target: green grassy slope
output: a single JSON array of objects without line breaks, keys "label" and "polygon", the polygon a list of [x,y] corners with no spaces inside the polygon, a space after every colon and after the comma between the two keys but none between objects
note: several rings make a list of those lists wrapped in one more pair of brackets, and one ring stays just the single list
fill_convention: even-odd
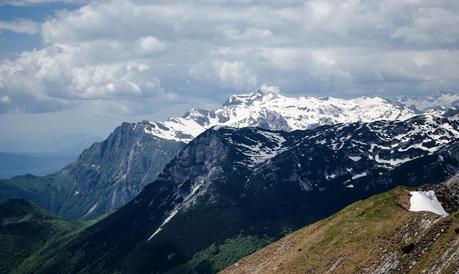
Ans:
[{"label": "green grassy slope", "polygon": [[30,273],[34,268],[28,268],[28,264],[32,266],[34,254],[43,249],[71,238],[79,231],[88,226],[92,222],[72,222],[62,220],[33,204],[27,201],[19,199],[13,199],[0,204],[0,273],[12,273],[16,272],[25,273]]},{"label": "green grassy slope", "polygon": [[278,241],[258,251],[221,272],[223,273],[372,273],[391,269],[398,273],[421,273],[424,269],[428,274],[435,270],[439,273],[452,273],[459,270],[459,215],[457,211],[444,218],[428,212],[419,213],[409,212],[401,206],[408,196],[408,191],[402,188],[398,188],[393,190],[353,204],[330,217],[292,233]]}]

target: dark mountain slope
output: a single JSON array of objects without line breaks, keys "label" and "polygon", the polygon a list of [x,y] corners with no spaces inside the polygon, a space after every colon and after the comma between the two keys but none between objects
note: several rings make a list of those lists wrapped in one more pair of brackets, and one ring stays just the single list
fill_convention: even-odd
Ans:
[{"label": "dark mountain slope", "polygon": [[23,198],[34,202],[46,209],[65,218],[72,219],[91,219],[120,207],[132,199],[147,184],[153,181],[164,167],[185,144],[174,141],[161,139],[145,133],[142,123],[131,124],[123,122],[105,141],[94,144],[83,152],[76,161],[70,164],[58,172],[44,177],[26,176],[18,176],[8,180],[0,180],[0,201],[12,198]]},{"label": "dark mountain slope", "polygon": [[47,272],[79,272],[83,271],[100,272],[124,271],[134,273],[176,272],[180,273],[193,272],[205,273],[220,270],[245,255],[288,232],[333,214],[349,204],[400,185],[417,186],[427,183],[439,183],[456,173],[459,166],[458,122],[435,116],[420,116],[404,122],[381,122],[328,126],[306,131],[276,132],[253,128],[236,129],[215,127],[203,133],[186,146],[167,166],[155,182],[149,185],[132,201],[100,222],[86,230],[76,239],[64,247],[63,255],[48,262],[40,270]]}]

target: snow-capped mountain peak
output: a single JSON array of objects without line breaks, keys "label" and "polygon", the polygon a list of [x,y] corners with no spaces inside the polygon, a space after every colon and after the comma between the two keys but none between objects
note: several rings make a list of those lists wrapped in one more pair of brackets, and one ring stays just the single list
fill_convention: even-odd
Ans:
[{"label": "snow-capped mountain peak", "polygon": [[275,90],[266,90],[258,89],[248,94],[238,95],[233,95],[229,97],[228,98],[223,105],[224,106],[241,105],[249,106],[254,104],[258,104],[276,99],[280,98],[284,98],[286,97],[280,95],[279,91]]},{"label": "snow-capped mountain peak", "polygon": [[403,120],[416,115],[413,110],[401,104],[394,103],[379,97],[363,97],[352,99],[342,99],[330,97],[321,98],[309,97],[299,97],[295,98],[284,96],[274,89],[259,89],[247,94],[230,96],[222,106],[212,111],[197,109],[191,109],[181,118],[171,118],[163,122],[149,122],[144,124],[146,132],[157,137],[179,141],[188,142],[207,129],[216,125],[221,125],[239,128],[244,127],[260,127],[265,129],[291,131],[292,130],[313,128],[321,125],[357,122],[371,122],[377,120]]}]

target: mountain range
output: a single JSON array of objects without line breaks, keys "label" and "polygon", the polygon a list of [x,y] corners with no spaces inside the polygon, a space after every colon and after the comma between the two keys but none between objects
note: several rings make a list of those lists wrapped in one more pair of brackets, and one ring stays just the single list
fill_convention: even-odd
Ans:
[{"label": "mountain range", "polygon": [[322,98],[306,97],[293,98],[282,96],[278,92],[270,90],[257,90],[248,94],[230,96],[221,107],[213,111],[198,109],[191,109],[182,117],[178,118],[174,117],[162,122],[150,122],[146,124],[145,131],[160,138],[188,142],[210,127],[218,125],[240,128],[245,127],[257,127],[274,130],[282,130],[287,131],[312,128],[322,125],[357,122],[369,122],[377,120],[403,120],[418,114],[414,110],[403,105],[378,97],[362,97],[348,100],[329,97]]},{"label": "mountain range", "polygon": [[[214,273],[221,270],[240,272],[267,271],[253,267],[261,254],[270,260],[269,268],[287,272],[304,272],[306,267],[293,258],[314,257],[317,249],[324,250],[323,259],[308,265],[325,271],[352,272],[372,269],[377,272],[436,268],[441,272],[459,268],[454,265],[455,245],[441,245],[436,241],[456,241],[455,230],[458,191],[457,183],[442,183],[459,172],[459,124],[456,107],[430,109],[423,114],[414,107],[376,97],[366,97],[349,100],[305,97],[295,99],[282,96],[275,92],[256,91],[250,94],[229,97],[223,106],[215,111],[191,110],[181,118],[172,118],[164,122],[123,123],[105,141],[94,144],[83,152],[76,161],[56,173],[41,177],[26,175],[0,181],[0,200],[9,200],[0,206],[0,237],[8,243],[2,262],[6,271],[14,273]],[[419,219],[410,206],[413,189],[420,190],[418,196],[431,197],[434,190],[441,204],[440,218],[425,214]],[[346,261],[333,260],[335,252],[360,253],[352,248],[364,245],[365,240],[375,242],[373,251],[360,263],[341,253]],[[293,240],[298,257],[293,256],[289,248],[284,254],[277,248],[304,231],[313,242]],[[26,199],[66,219],[100,219],[93,222],[65,221],[26,201],[11,198]],[[437,258],[441,252],[446,252],[440,265],[432,265],[427,257]],[[273,247],[286,264],[275,265],[278,261],[271,257]],[[351,248],[332,252],[333,247],[345,243]],[[312,231],[319,233],[320,246],[315,245]],[[349,242],[345,236],[348,232],[360,235]],[[447,236],[433,239],[431,235],[445,232]],[[261,251],[238,263],[237,261],[257,250]],[[435,253],[422,249],[433,246],[439,250]],[[385,230],[375,229],[390,223],[394,224]],[[385,239],[390,239],[395,243],[384,247]],[[373,196],[399,186],[405,186],[377,196]],[[407,226],[414,227],[405,234],[401,229]],[[425,230],[414,229],[427,223],[440,225],[425,225]],[[378,247],[388,250],[380,255]],[[31,240],[21,245],[23,237]]]},{"label": "mountain range", "polygon": [[257,90],[248,94],[230,96],[221,107],[213,111],[191,109],[181,118],[171,118],[162,122],[143,121],[136,123],[124,123],[113,131],[106,140],[94,144],[84,151],[77,160],[55,173],[41,177],[29,175],[15,177],[9,180],[0,180],[0,201],[12,198],[24,198],[34,202],[53,213],[68,219],[92,219],[119,208],[135,197],[147,184],[151,183],[182,147],[208,128],[218,125],[238,128],[247,127],[259,127],[264,129],[289,131],[301,129],[312,129],[322,125],[359,122],[370,122],[380,120],[403,120],[421,113],[413,107],[408,107],[404,104],[376,97],[363,97],[354,99],[322,98],[305,97],[293,98],[282,96],[277,91]]},{"label": "mountain range", "polygon": [[459,168],[459,121],[433,115],[421,115],[402,121],[382,121],[321,126],[311,130],[275,131],[258,128],[238,128],[215,126],[201,134],[184,147],[165,168],[153,183],[147,185],[141,193],[123,207],[91,226],[52,254],[58,253],[63,255],[55,257],[43,251],[33,267],[44,273],[78,272],[177,273],[211,273],[221,270],[254,251],[292,231],[327,217],[354,202],[402,185],[412,187],[443,182],[455,174]]}]

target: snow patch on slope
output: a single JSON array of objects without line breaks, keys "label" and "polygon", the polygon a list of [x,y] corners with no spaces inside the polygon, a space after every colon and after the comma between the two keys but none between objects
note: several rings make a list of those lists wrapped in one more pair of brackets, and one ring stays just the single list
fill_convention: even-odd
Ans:
[{"label": "snow patch on slope", "polygon": [[165,224],[166,224],[178,213],[179,209],[180,208],[174,208],[169,214],[168,216],[159,227],[147,240],[148,241],[149,241],[161,231]]},{"label": "snow patch on slope", "polygon": [[[174,200],[182,200],[182,202],[175,204],[173,209],[169,211],[167,216],[157,229],[155,230],[147,240],[147,242],[154,238],[157,234],[163,230],[164,226],[168,223],[180,212],[190,207],[195,201],[196,197],[200,195],[199,191],[200,192],[205,192],[206,186],[205,184],[209,176],[213,176],[220,171],[218,168],[212,168],[206,176],[200,176],[196,178],[194,183],[189,190],[184,193],[177,191],[174,195]],[[183,186],[180,184],[179,188]]]},{"label": "snow patch on slope", "polygon": [[366,171],[358,174],[356,174],[352,176],[352,180],[353,180],[364,177],[368,175]]},{"label": "snow patch on slope", "polygon": [[[228,143],[233,145],[235,149],[247,157],[244,161],[240,162],[252,167],[268,161],[289,148],[284,146],[286,139],[283,137],[281,132],[273,132],[262,129],[250,128],[251,133],[246,133],[242,135],[237,135],[225,134],[224,137]],[[262,140],[257,139],[262,137]],[[227,126],[226,129],[230,129]]]},{"label": "snow patch on slope", "polygon": [[99,203],[95,203],[83,216],[84,217],[88,216],[90,214],[97,208],[98,204]]},{"label": "snow patch on slope", "polygon": [[444,217],[449,215],[444,209],[438,200],[433,190],[429,191],[410,191],[411,196],[410,201],[410,207],[409,211],[416,212],[426,211],[431,212]]},{"label": "snow patch on slope", "polygon": [[392,166],[397,166],[402,164],[413,160],[420,157],[415,157],[411,158],[409,157],[398,159],[391,159],[385,160],[380,158],[378,154],[377,154],[375,158],[375,160],[377,163],[386,164]]},{"label": "snow patch on slope", "polygon": [[196,181],[198,182],[193,185],[190,193],[184,197],[184,202],[177,205],[175,207],[172,211],[169,212],[169,214],[161,224],[157,230],[147,239],[147,242],[151,240],[154,237],[163,229],[164,225],[166,225],[179,211],[181,209],[188,203],[186,203],[203,185],[204,181],[202,180],[198,180]]},{"label": "snow patch on slope", "polygon": [[359,161],[362,157],[358,156],[349,156],[348,158],[355,162]]}]

